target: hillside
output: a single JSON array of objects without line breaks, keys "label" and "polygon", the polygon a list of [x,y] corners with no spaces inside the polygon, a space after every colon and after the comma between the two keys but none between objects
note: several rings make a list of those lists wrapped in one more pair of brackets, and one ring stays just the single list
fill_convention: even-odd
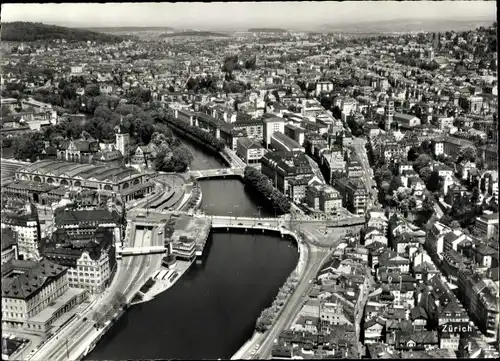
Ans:
[{"label": "hillside", "polygon": [[178,37],[186,36],[194,37],[192,36],[203,37],[227,37],[229,36],[225,34],[206,31],[183,31],[185,32],[170,33],[166,33],[161,35],[161,37]]},{"label": "hillside", "polygon": [[284,29],[274,28],[251,28],[247,30],[249,31],[247,32],[254,32],[259,33],[257,32],[266,33],[285,33],[288,31]]},{"label": "hillside", "polygon": [[42,24],[44,23],[22,22],[12,22],[8,23],[2,23],[1,28],[1,33],[0,37],[2,41],[19,41],[28,42],[40,40],[49,40],[64,39],[67,41],[89,41],[110,42],[123,41],[121,37],[85,30]]},{"label": "hillside", "polygon": [[86,30],[104,33],[113,33],[134,32],[138,32],[165,31],[172,31],[176,30],[170,27],[137,27],[131,26],[133,27],[105,27],[85,28],[85,31]]}]

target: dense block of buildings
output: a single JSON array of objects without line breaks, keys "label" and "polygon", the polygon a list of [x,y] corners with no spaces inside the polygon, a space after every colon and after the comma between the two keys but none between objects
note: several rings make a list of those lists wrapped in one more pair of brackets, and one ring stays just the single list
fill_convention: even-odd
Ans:
[{"label": "dense block of buildings", "polygon": [[332,187],[328,185],[318,184],[320,183],[314,183],[306,187],[306,198],[308,206],[315,210],[319,210],[327,214],[337,215],[342,207],[342,198],[339,192]]},{"label": "dense block of buildings", "polygon": [[114,238],[113,243],[121,242],[121,230],[120,217],[116,211],[110,211],[102,209],[92,210],[69,210],[61,209],[55,211],[54,218],[54,224],[57,229],[65,230],[69,235],[77,235],[88,234],[94,232],[100,228],[109,230]]},{"label": "dense block of buildings", "polygon": [[90,294],[101,293],[109,286],[116,268],[116,261],[114,237],[111,229],[99,228],[95,230],[89,230],[79,233],[74,233],[67,229],[58,229],[52,236],[51,240],[44,244],[42,252],[45,258],[68,269],[68,281],[70,287],[87,290]]}]

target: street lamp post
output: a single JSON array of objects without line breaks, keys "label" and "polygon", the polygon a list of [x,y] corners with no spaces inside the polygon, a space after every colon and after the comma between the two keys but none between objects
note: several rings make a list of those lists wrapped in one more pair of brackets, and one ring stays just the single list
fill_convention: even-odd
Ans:
[{"label": "street lamp post", "polygon": [[230,211],[228,212],[229,218],[229,224],[231,227],[232,222],[231,224],[231,216],[232,212]]}]

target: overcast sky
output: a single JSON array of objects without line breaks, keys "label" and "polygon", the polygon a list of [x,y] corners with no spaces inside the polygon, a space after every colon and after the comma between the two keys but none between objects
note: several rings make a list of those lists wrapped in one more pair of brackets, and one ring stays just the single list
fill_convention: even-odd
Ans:
[{"label": "overcast sky", "polygon": [[466,20],[478,18],[495,20],[496,16],[496,1],[419,1],[415,2],[367,1],[332,2],[287,2],[205,3],[151,3],[63,4],[2,4],[2,22],[19,21],[33,21],[73,27],[136,26],[168,26],[176,28],[235,29],[244,29],[250,27],[298,27],[340,23],[400,19],[412,19],[435,18]]}]

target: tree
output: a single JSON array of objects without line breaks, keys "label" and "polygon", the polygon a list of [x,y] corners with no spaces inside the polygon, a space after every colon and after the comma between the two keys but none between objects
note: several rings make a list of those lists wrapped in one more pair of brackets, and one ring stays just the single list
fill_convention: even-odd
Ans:
[{"label": "tree", "polygon": [[442,178],[437,171],[432,171],[427,181],[426,186],[428,190],[432,192],[436,192],[440,191],[443,187],[444,183]]},{"label": "tree", "polygon": [[90,84],[85,87],[85,95],[89,96],[90,97],[95,97],[100,95],[100,86],[97,84]]},{"label": "tree", "polygon": [[409,149],[407,158],[408,160],[413,162],[414,161],[418,158],[420,154],[418,148],[413,146]]},{"label": "tree", "polygon": [[256,55],[253,55],[253,56],[246,60],[244,65],[245,67],[245,69],[255,69],[256,67]]},{"label": "tree", "polygon": [[431,167],[424,167],[420,169],[419,175],[423,182],[426,184],[432,172],[433,171],[429,168]]},{"label": "tree", "polygon": [[155,127],[153,125],[145,123],[140,123],[140,124],[137,131],[138,135],[139,138],[142,144],[149,144],[153,135],[155,131]]},{"label": "tree", "polygon": [[94,322],[97,328],[99,328],[103,326],[103,319],[104,315],[100,312],[99,311],[95,311],[93,314],[92,319]]},{"label": "tree", "polygon": [[223,72],[230,74],[235,70],[237,69],[238,63],[238,55],[234,55],[232,56],[227,56],[224,60],[223,66],[222,69]]},{"label": "tree", "polygon": [[85,124],[84,130],[88,132],[94,139],[104,141],[113,141],[115,138],[115,134],[113,126],[108,122],[103,121],[98,118],[95,118]]},{"label": "tree", "polygon": [[280,102],[280,98],[277,90],[273,90],[273,92],[272,93],[275,98],[277,102]]},{"label": "tree", "polygon": [[106,122],[111,120],[112,114],[113,113],[107,106],[103,106],[99,105],[100,106],[97,106],[94,112],[94,118],[96,118],[100,121],[104,121]]},{"label": "tree", "polygon": [[458,162],[462,160],[469,161],[473,162],[475,160],[477,152],[475,147],[471,145],[462,146],[459,152],[457,163]]},{"label": "tree", "polygon": [[472,191],[471,200],[471,201],[473,204],[477,204],[479,200],[481,195],[480,191],[478,187],[474,187]]},{"label": "tree", "polygon": [[417,173],[420,173],[420,170],[425,167],[429,167],[432,160],[430,156],[426,154],[420,154],[413,164],[414,168]]},{"label": "tree", "polygon": [[256,328],[255,326],[257,332],[263,332],[267,331],[272,324],[273,320],[274,322],[275,315],[271,308],[267,308],[262,311],[261,314],[257,320],[256,324]]},{"label": "tree", "polygon": [[42,155],[42,151],[45,149],[45,145],[42,133],[29,133],[29,134],[17,137],[13,140],[13,144],[14,158],[24,161],[28,159],[32,162],[36,160]]}]

